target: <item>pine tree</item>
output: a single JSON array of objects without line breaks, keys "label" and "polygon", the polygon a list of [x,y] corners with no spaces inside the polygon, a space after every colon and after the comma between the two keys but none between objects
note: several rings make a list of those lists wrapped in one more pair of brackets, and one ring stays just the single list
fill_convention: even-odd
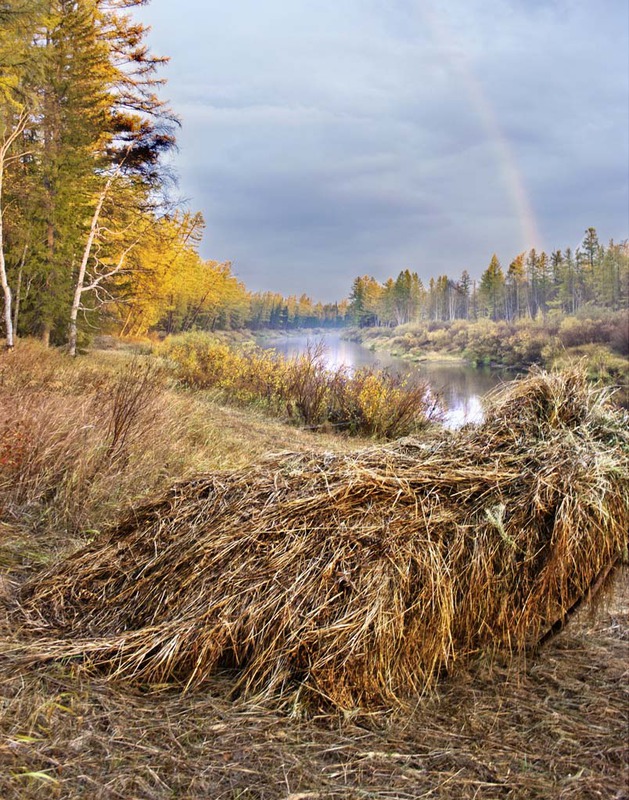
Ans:
[{"label": "pine tree", "polygon": [[528,296],[528,311],[530,317],[535,318],[539,307],[539,258],[534,247],[529,252],[526,259],[527,282],[529,287]]},{"label": "pine tree", "polygon": [[494,321],[504,317],[505,285],[505,278],[499,261],[495,253],[493,254],[489,265],[486,271],[482,274],[479,290],[480,298],[485,310]]},{"label": "pine tree", "polygon": [[538,307],[541,311],[544,318],[546,317],[550,295],[552,283],[549,258],[543,250],[538,257],[538,269],[537,273],[538,279],[537,283],[538,301]]},{"label": "pine tree", "polygon": [[520,253],[510,264],[507,272],[506,281],[506,299],[507,319],[521,318],[526,315],[528,308],[528,288],[525,264],[525,253]]},{"label": "pine tree", "polygon": [[463,319],[468,320],[470,316],[470,298],[472,282],[468,270],[463,270],[458,284],[461,301],[460,310],[460,315]]}]

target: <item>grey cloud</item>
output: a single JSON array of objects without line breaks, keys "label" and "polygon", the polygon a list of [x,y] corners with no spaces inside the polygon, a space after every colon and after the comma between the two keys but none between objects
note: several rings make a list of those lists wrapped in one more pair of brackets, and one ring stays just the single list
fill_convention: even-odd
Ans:
[{"label": "grey cloud", "polygon": [[[180,139],[181,190],[206,217],[209,230],[203,250],[208,257],[233,260],[237,271],[251,288],[310,293],[314,298],[333,299],[346,295],[355,274],[369,272],[382,279],[409,265],[425,278],[440,272],[459,274],[463,267],[478,275],[496,250],[504,263],[526,246],[551,247],[573,244],[588,224],[597,225],[602,239],[627,237],[627,7],[616,0],[598,5],[595,15],[587,0],[452,0],[447,4],[417,0],[324,0],[320,3],[241,0],[224,3],[188,0],[184,14],[168,0],[153,0],[143,15],[154,27],[155,48],[172,56],[167,90],[184,123]],[[541,241],[525,242],[513,191],[514,169],[540,222]]]}]

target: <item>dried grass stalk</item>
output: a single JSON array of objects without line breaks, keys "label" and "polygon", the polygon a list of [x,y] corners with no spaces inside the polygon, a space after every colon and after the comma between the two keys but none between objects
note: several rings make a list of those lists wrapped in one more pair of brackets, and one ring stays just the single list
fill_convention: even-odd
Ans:
[{"label": "dried grass stalk", "polygon": [[198,686],[219,669],[234,669],[234,691],[344,708],[388,706],[426,688],[438,675],[472,654],[495,645],[519,651],[537,642],[626,550],[629,521],[629,438],[626,415],[614,409],[605,393],[590,386],[581,371],[556,375],[537,373],[513,384],[491,402],[484,425],[428,441],[406,440],[351,456],[283,453],[245,470],[179,483],[159,498],[131,512],[99,540],[24,587],[20,602],[31,626],[56,637],[38,645],[39,657],[80,656],[113,675],[151,683],[181,681],[187,687]]}]

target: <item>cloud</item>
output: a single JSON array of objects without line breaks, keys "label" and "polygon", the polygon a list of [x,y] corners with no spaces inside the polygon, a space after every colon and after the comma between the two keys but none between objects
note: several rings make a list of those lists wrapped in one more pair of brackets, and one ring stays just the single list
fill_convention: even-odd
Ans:
[{"label": "cloud", "polygon": [[[575,244],[588,224],[597,226],[602,239],[627,237],[627,152],[629,88],[626,68],[629,13],[623,0],[609,0],[595,10],[584,0],[452,0],[447,4],[418,0],[323,0],[318,2],[274,0],[188,1],[185,15],[168,0],[153,0],[142,15],[153,27],[154,48],[171,56],[167,92],[183,121],[178,162],[182,191],[205,216],[209,227],[203,251],[208,257],[233,260],[238,273],[250,288],[309,293],[316,299],[336,299],[347,294],[355,275],[370,272],[382,279],[408,266],[426,278],[441,272],[456,275],[464,268],[479,275],[495,250],[505,263],[525,246],[552,248]],[[538,223],[540,241],[524,241],[530,230],[523,222],[517,187],[527,193]]]}]

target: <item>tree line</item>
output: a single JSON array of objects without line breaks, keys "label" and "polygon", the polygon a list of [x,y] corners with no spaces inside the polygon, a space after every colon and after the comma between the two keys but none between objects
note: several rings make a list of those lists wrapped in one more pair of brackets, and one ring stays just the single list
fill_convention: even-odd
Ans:
[{"label": "tree line", "polygon": [[94,325],[102,310],[111,304],[125,284],[138,249],[165,210],[167,177],[162,157],[174,147],[177,119],[158,93],[161,81],[156,73],[164,60],[152,54],[145,41],[146,31],[128,12],[144,0],[4,0],[0,5],[0,265],[5,306],[4,320],[7,343],[10,347],[15,329],[39,334],[45,342],[66,340],[75,351],[80,318]]},{"label": "tree line", "polygon": [[511,261],[506,273],[495,253],[479,281],[473,280],[466,269],[457,280],[445,275],[430,279],[426,287],[416,272],[406,270],[382,283],[369,276],[356,277],[351,290],[349,312],[352,321],[359,326],[394,326],[411,322],[429,321],[474,320],[482,318],[511,321],[524,318],[535,318],[556,310],[570,316],[588,304],[617,311],[629,305],[629,247],[628,242],[600,244],[595,227],[586,230],[582,244],[573,252],[570,247],[547,254],[534,249],[519,254]]}]

